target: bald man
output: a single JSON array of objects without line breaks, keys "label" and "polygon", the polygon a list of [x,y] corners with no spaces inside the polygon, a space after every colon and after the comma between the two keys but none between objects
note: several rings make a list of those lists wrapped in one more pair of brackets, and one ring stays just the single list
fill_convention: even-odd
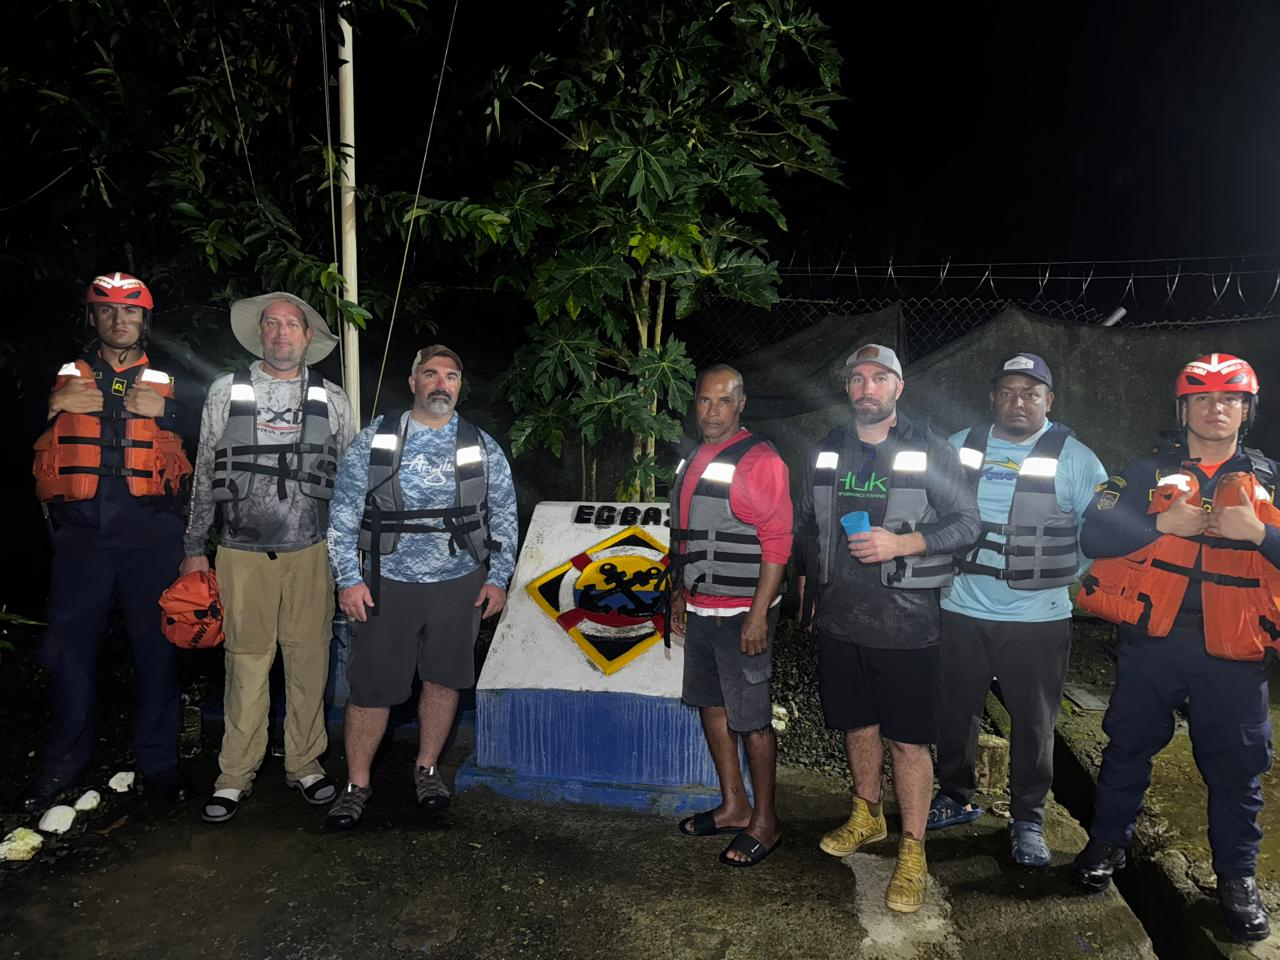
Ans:
[{"label": "bald man", "polygon": [[[702,372],[695,389],[694,408],[702,442],[692,456],[678,466],[672,490],[671,559],[675,573],[671,610],[672,631],[685,636],[683,701],[697,708],[721,786],[722,804],[679,822],[679,830],[690,837],[734,833],[734,838],[720,855],[722,864],[746,868],[762,862],[780,843],[781,833],[774,806],[776,755],[770,688],[773,638],[784,571],[792,546],[792,508],[787,467],[771,441],[744,428],[740,420],[747,401],[740,372],[726,365],[716,365]],[[738,739],[745,742],[755,801],[748,801],[738,761]]]}]

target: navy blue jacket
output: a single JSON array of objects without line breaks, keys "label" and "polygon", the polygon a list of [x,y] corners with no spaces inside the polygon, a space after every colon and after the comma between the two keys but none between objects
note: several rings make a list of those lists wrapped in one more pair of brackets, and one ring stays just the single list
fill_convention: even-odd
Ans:
[{"label": "navy blue jacket", "polygon": [[[1102,484],[1085,514],[1080,543],[1082,553],[1091,558],[1124,556],[1152,543],[1161,535],[1156,528],[1156,516],[1146,513],[1160,477],[1184,469],[1192,473],[1199,482],[1201,495],[1207,507],[1212,501],[1218,477],[1235,472],[1254,472],[1252,461],[1239,445],[1231,458],[1219,466],[1212,478],[1207,477],[1195,461],[1188,460],[1184,434],[1173,437],[1164,437],[1154,452],[1130,461],[1119,476],[1113,476]],[[1280,528],[1268,526],[1260,550],[1268,562],[1280,569]],[[1197,614],[1202,608],[1199,581],[1192,581],[1184,597],[1181,611]],[[1276,478],[1280,474],[1274,461],[1267,459],[1272,475],[1264,484],[1274,500]],[[1197,537],[1194,541],[1212,545],[1213,538]]]}]

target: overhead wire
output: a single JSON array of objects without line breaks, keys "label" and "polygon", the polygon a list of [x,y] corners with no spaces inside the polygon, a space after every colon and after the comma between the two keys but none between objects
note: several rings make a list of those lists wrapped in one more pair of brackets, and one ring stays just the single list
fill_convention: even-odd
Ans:
[{"label": "overhead wire", "polygon": [[[323,81],[322,88],[325,115],[326,167],[330,204],[333,257],[332,261],[336,266],[340,259],[338,235],[338,207],[335,184],[335,172],[341,168],[333,151],[328,49],[327,20],[325,9],[325,0],[318,0]],[[347,385],[347,360],[345,348],[345,338],[342,334],[343,322],[339,295],[335,290],[334,297],[337,323],[339,328],[339,352],[344,390]]]},{"label": "overhead wire", "polygon": [[401,267],[396,287],[375,393],[373,409],[377,410],[380,393],[402,290],[413,233],[416,225],[418,205],[424,180],[427,160],[435,124],[443,81],[445,76],[458,7],[458,0],[454,0],[452,12],[436,88],[419,175],[407,226]]}]

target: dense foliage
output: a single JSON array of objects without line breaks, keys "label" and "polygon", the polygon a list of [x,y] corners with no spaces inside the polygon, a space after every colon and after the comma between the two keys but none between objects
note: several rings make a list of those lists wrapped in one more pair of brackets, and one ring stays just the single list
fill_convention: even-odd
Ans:
[{"label": "dense foliage", "polygon": [[839,170],[824,135],[837,94],[840,58],[821,20],[796,0],[643,4],[572,0],[565,7],[566,52],[540,54],[525,71],[501,70],[490,112],[493,133],[501,133],[513,117],[554,129],[558,148],[541,158],[526,157],[499,188],[494,205],[508,218],[507,237],[527,266],[509,276],[531,299],[538,318],[502,386],[519,415],[511,441],[515,450],[546,446],[557,453],[576,429],[586,451],[611,432],[631,435],[632,464],[618,495],[653,499],[658,480],[669,475],[656,456],[656,442],[677,440],[692,393],[693,367],[673,329],[713,296],[764,306],[777,301],[777,265],[766,258],[765,229],[786,229],[786,219],[769,186],[769,174],[807,173],[836,180]]}]

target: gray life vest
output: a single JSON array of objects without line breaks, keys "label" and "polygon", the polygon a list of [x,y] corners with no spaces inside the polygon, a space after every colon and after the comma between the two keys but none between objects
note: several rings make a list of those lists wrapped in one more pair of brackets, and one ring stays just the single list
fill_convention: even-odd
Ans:
[{"label": "gray life vest", "polygon": [[[677,525],[687,461],[680,461],[670,492],[673,520],[670,530],[670,562],[681,571],[682,582],[688,592],[722,596],[753,597],[760,577],[762,553],[755,527],[743,522],[733,514],[730,503],[730,492],[737,466],[748,451],[763,443],[776,451],[771,441],[761,435],[753,434],[728,446],[708,463],[692,492],[687,519],[683,528]],[[685,544],[682,552],[675,549],[678,543]]]},{"label": "gray life vest", "polygon": [[434,509],[406,509],[403,490],[399,476],[408,423],[403,409],[385,412],[373,438],[368,469],[368,489],[358,537],[359,547],[370,556],[370,577],[375,603],[380,579],[380,555],[393,553],[397,548],[402,533],[446,534],[451,557],[461,547],[483,566],[492,552],[500,552],[502,545],[490,538],[487,466],[485,450],[478,429],[459,415],[454,456],[456,497],[454,506]]},{"label": "gray life vest", "polygon": [[302,432],[299,441],[282,444],[260,444],[257,432],[257,403],[249,368],[235,372],[231,387],[231,396],[226,426],[215,446],[212,471],[212,501],[233,504],[232,529],[239,526],[239,503],[247,497],[255,477],[273,477],[279,501],[290,499],[292,485],[303,494],[327,505],[332,496],[339,458],[338,441],[330,424],[328,395],[322,375],[308,367],[302,379]]},{"label": "gray life vest", "polygon": [[[1054,423],[1037,441],[1019,469],[1007,523],[981,522],[981,534],[976,544],[957,559],[956,568],[961,573],[992,577],[1004,581],[1014,590],[1042,590],[1070,585],[1076,579],[1078,527],[1074,514],[1062,510],[1056,494],[1056,484],[1062,449],[1072,430]],[[960,459],[976,491],[982,475],[991,424],[982,424],[969,429],[960,451]],[[985,549],[1001,555],[1006,559],[1003,567],[978,563],[978,552]],[[1004,537],[1004,543],[992,540],[992,533]]]},{"label": "gray life vest", "polygon": [[[925,478],[928,465],[925,438],[899,438],[899,448],[891,468],[883,527],[893,533],[911,533],[921,524],[935,521],[938,516],[928,500]],[[835,512],[835,481],[839,471],[843,442],[848,428],[841,427],[832,431],[823,441],[816,455],[813,478],[813,496],[818,540],[819,583],[830,583],[837,545],[846,543]],[[881,583],[888,587],[903,589],[932,589],[949,585],[953,578],[953,558],[949,555],[923,555],[897,558],[881,564]]]}]

